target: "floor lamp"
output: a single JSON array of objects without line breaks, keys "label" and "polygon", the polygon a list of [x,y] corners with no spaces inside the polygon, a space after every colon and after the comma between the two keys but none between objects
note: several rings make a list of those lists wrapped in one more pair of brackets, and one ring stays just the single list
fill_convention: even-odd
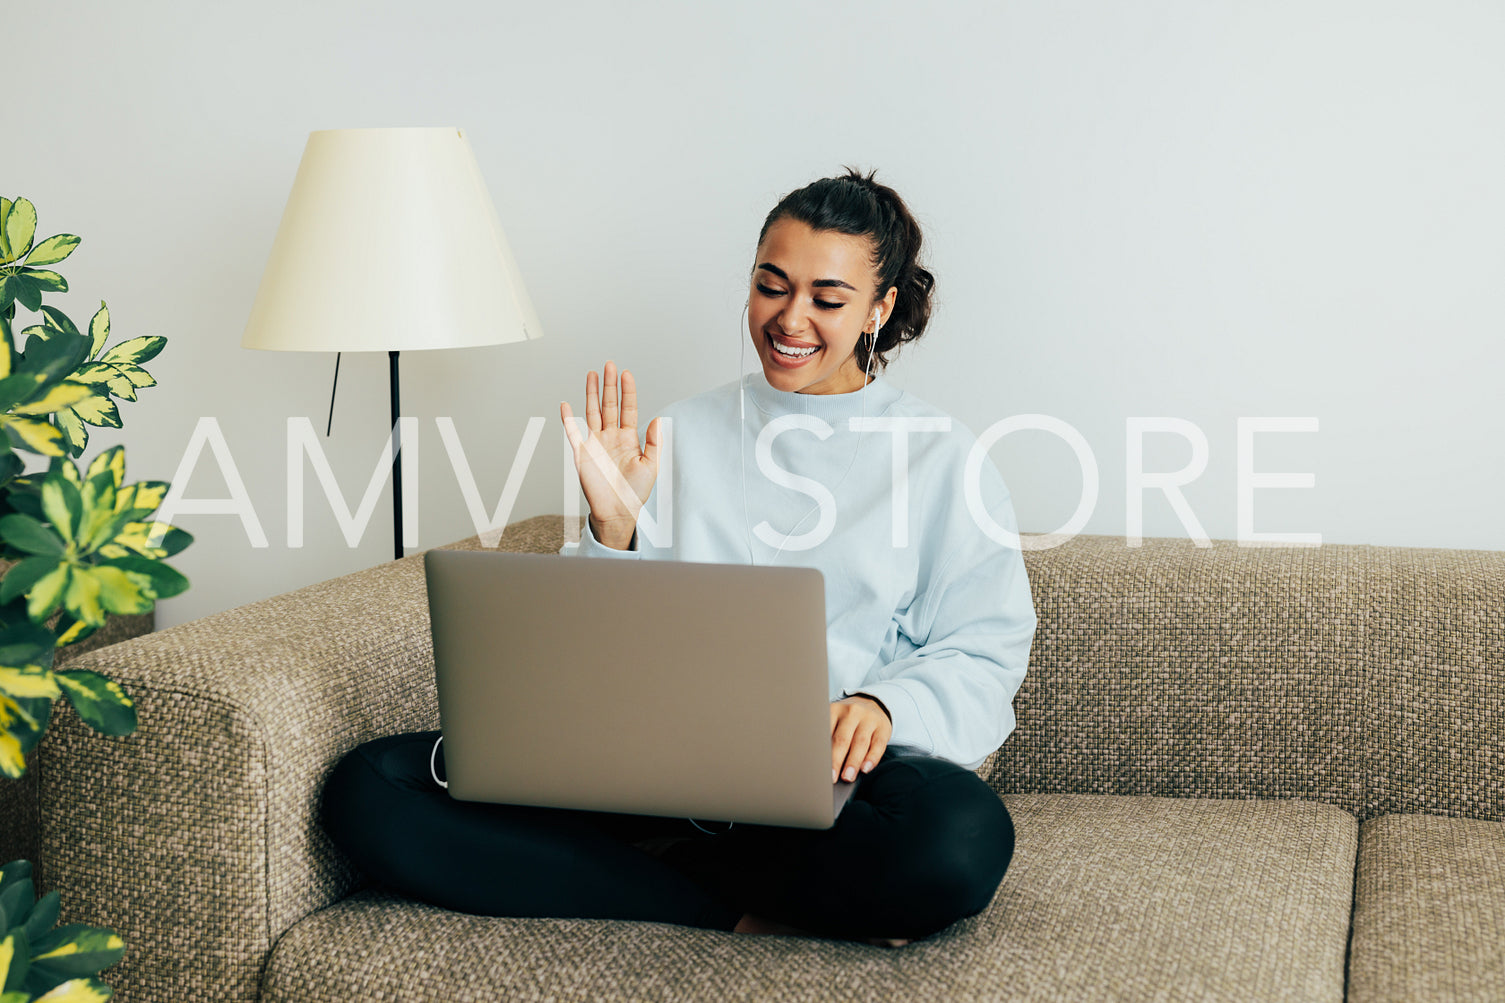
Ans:
[{"label": "floor lamp", "polygon": [[464,131],[454,127],[319,130],[310,133],[242,339],[242,347],[262,350],[332,352],[387,351],[389,360],[395,558],[404,551],[399,425],[399,355],[401,351],[487,346],[541,337],[542,331]]}]

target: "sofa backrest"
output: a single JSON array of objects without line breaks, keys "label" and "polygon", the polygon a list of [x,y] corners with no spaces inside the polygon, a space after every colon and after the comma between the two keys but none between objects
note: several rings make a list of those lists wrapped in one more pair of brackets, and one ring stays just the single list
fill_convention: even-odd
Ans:
[{"label": "sofa backrest", "polygon": [[1361,819],[1396,811],[1501,819],[1505,809],[1505,552],[1344,545],[1243,547],[1225,540],[1203,549],[1186,539],[1150,539],[1132,549],[1120,537],[1078,536],[1058,548],[1024,553],[1039,621],[1027,677],[1015,701],[1017,730],[978,772],[1004,792],[1039,791],[1245,798],[1309,798],[1345,807]]}]

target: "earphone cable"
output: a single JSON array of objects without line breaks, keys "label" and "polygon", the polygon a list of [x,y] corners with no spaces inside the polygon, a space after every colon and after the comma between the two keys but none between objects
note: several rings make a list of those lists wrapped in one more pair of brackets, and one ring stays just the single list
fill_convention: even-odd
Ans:
[{"label": "earphone cable", "polygon": [[[739,331],[739,412],[741,424],[739,428],[739,472],[741,479],[744,515],[743,522],[750,564],[757,564],[754,554],[747,505],[745,463],[745,411],[744,390],[747,374],[743,373],[746,340]],[[847,468],[837,483],[836,488],[842,484],[855,463],[865,433],[866,401],[872,358],[875,353],[876,338],[882,317],[881,308],[875,308],[875,328],[871,335],[867,366],[864,373],[864,385],[860,392],[862,399],[862,419],[859,424],[859,436]],[[819,511],[820,505],[820,501],[793,527],[766,566],[771,566],[798,529],[811,515]],[[745,303],[744,316],[748,308]]]}]

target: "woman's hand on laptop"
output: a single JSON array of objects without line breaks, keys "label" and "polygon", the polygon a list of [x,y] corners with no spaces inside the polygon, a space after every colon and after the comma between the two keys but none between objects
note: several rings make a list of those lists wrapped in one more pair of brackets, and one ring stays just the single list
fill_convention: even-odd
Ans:
[{"label": "woman's hand on laptop", "polygon": [[639,514],[651,492],[657,474],[659,455],[659,419],[655,418],[646,428],[646,448],[639,447],[635,382],[629,370],[620,371],[620,408],[616,365],[608,359],[602,375],[602,388],[598,391],[597,374],[591,370],[586,379],[586,436],[582,436],[575,424],[569,403],[561,401],[561,417],[570,443],[582,488],[590,508],[591,528],[602,543],[617,549],[628,549]]},{"label": "woman's hand on laptop", "polygon": [[831,704],[833,783],[840,777],[846,781],[855,780],[858,772],[868,773],[881,759],[892,733],[892,726],[887,714],[878,702],[866,696],[854,695]]}]

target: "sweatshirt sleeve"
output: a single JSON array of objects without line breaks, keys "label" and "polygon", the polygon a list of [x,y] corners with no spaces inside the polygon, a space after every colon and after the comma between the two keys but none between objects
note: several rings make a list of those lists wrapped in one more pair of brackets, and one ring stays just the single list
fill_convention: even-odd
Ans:
[{"label": "sweatshirt sleeve", "polygon": [[578,544],[567,542],[562,546],[559,553],[565,556],[599,557],[621,559],[637,559],[642,556],[636,531],[628,549],[624,551],[606,546],[595,537],[588,518],[583,521],[581,532],[581,538]]},{"label": "sweatshirt sleeve", "polygon": [[[861,686],[888,707],[894,724],[889,744],[911,746],[974,770],[1003,742],[1016,726],[1012,702],[1024,679],[1037,622],[1021,550],[991,538],[979,524],[984,513],[974,518],[961,483],[956,483],[940,526],[930,528],[939,535],[936,569],[927,574],[911,605],[896,617],[899,641],[898,655]],[[980,497],[987,518],[1017,536],[1017,525],[1008,492],[995,466],[984,457],[980,479]]]}]

